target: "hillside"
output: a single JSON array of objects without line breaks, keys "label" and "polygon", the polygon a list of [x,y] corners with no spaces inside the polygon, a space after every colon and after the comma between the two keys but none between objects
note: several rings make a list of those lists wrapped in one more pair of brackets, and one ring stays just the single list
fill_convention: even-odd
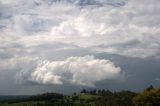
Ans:
[{"label": "hillside", "polygon": [[[135,93],[127,91],[118,92],[114,92],[114,93],[108,90],[96,90],[90,91],[82,90],[81,93],[76,94],[75,92],[73,95],[67,96],[69,95],[65,95],[54,93],[47,93],[39,95],[32,96],[28,98],[25,100],[19,100],[19,101],[16,99],[5,101],[3,103],[2,102],[0,106],[100,106],[100,103],[105,100],[111,100],[106,103],[112,104],[114,102],[119,100],[120,101],[123,103],[120,99],[122,98],[120,97],[124,97],[125,101],[128,100],[132,99],[135,95]],[[126,105],[128,106],[132,106],[132,103],[131,101],[130,103],[131,105]],[[123,106],[125,106],[124,104]]]},{"label": "hillside", "polygon": [[19,99],[7,100],[0,103],[0,106],[142,106],[141,104],[143,103],[143,106],[158,106],[160,105],[160,88],[151,88],[151,87],[146,89],[141,93],[136,93],[129,91],[112,92],[108,90],[96,90],[88,91],[84,89],[79,93],[78,94],[74,93],[72,94],[74,95],[66,95],[55,93],[47,93],[39,95],[31,96],[25,99]]}]

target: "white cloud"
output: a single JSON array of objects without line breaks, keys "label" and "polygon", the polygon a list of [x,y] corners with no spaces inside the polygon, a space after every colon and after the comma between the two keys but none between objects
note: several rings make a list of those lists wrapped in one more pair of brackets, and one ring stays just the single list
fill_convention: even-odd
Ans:
[{"label": "white cloud", "polygon": [[[117,69],[111,61],[96,59],[92,57],[79,57],[97,52],[104,53],[102,52],[140,58],[154,57],[160,57],[160,17],[159,13],[160,9],[160,1],[156,0],[118,0],[107,0],[99,0],[99,3],[105,5],[95,5],[88,5],[83,6],[78,4],[78,0],[74,3],[69,3],[68,0],[61,0],[61,2],[52,2],[58,0],[0,0],[0,64],[1,70],[12,70],[10,69],[24,70],[20,75],[25,80],[29,78],[32,81],[40,83],[48,83],[61,84],[66,82],[76,84],[87,85],[93,86],[98,81],[108,78],[117,74],[108,74],[108,70],[104,76],[99,73],[106,71],[101,68],[109,64],[106,68]],[[80,69],[86,70],[86,74],[90,73],[91,67],[86,67],[88,62],[91,62],[94,61],[101,67],[92,66],[94,69],[98,67],[100,71],[92,70],[96,74],[100,74],[95,80],[90,76],[85,76]],[[71,74],[65,74],[65,68],[72,63],[71,59],[72,57],[76,65],[80,61],[86,60],[82,66],[76,66],[81,67],[78,71],[72,71],[77,67],[72,67],[67,71]],[[48,62],[42,64],[37,67],[38,61],[30,57],[40,57],[42,61],[44,60],[48,60]],[[29,57],[29,62],[27,66],[23,59],[17,60],[15,59],[19,57]],[[43,68],[45,76],[41,78],[41,71]],[[118,6],[113,4],[121,2],[123,5]],[[59,74],[56,70],[57,66],[61,70]],[[68,79],[71,75],[75,75],[75,78]],[[16,63],[20,60],[22,64],[18,65],[20,62]],[[84,75],[83,79],[81,79],[81,75]],[[117,70],[112,72],[118,72]],[[64,66],[61,65],[63,62]]]},{"label": "white cloud", "polygon": [[[29,81],[41,84],[66,84],[64,83],[70,84],[88,86],[92,87],[96,85],[94,84],[100,81],[105,80],[119,79],[121,75],[121,71],[120,67],[116,67],[111,61],[102,59],[96,59],[92,56],[85,56],[83,57],[70,57],[62,61],[46,61],[40,60],[42,61],[37,61],[37,66],[35,66],[31,63],[32,65],[33,66],[26,65],[30,67],[29,68],[23,69],[19,72],[17,74],[17,79],[21,81],[21,82],[25,82]],[[30,61],[27,63],[32,62]]]},{"label": "white cloud", "polygon": [[[112,0],[104,1],[105,0],[96,1],[104,4],[108,4],[98,7],[93,5],[89,6],[79,6],[71,3],[66,0],[59,2],[55,0],[56,2],[48,0],[47,1],[37,0],[34,1],[30,0],[26,1],[22,0],[16,0],[14,1],[10,0],[5,1],[1,1],[0,7],[3,10],[0,10],[1,18],[0,22],[2,23],[0,29],[2,36],[0,36],[0,41],[5,47],[10,48],[13,43],[17,45],[21,45],[23,47],[29,47],[36,51],[37,48],[35,46],[45,45],[54,42],[66,43],[66,44],[78,46],[82,48],[85,48],[94,52],[104,52],[123,55],[125,56],[142,58],[154,56],[158,56],[160,51],[159,44],[160,46],[160,15],[158,14],[160,10],[159,6],[160,2],[156,0],[142,0],[144,1],[134,0],[124,1],[120,0],[116,1],[117,0],[111,1]],[[124,3],[126,4],[119,7],[109,4]],[[26,53],[26,49],[22,48],[21,50]],[[131,43],[136,40],[139,43]],[[43,50],[48,51],[47,49],[43,48]],[[90,2],[89,0],[85,2]],[[38,55],[37,53],[33,55]],[[17,55],[17,52],[14,53]],[[77,3],[78,1],[74,1]]]}]

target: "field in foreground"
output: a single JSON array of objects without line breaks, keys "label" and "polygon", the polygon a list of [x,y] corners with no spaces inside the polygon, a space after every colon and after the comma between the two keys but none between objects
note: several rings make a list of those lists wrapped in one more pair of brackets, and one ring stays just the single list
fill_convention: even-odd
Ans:
[{"label": "field in foreground", "polygon": [[73,95],[69,95],[71,96],[55,93],[47,93],[39,95],[31,96],[27,98],[23,99],[17,99],[2,101],[0,102],[0,106],[160,106],[160,88],[155,88],[151,87],[146,89],[141,93],[135,93],[130,91],[112,92],[108,90],[98,90],[86,91],[85,89],[81,91],[81,92],[77,94],[75,92]]}]

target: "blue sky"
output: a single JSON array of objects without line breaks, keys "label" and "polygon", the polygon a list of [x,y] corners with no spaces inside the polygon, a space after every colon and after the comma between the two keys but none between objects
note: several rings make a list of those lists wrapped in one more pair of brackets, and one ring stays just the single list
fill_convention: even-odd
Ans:
[{"label": "blue sky", "polygon": [[4,95],[11,94],[34,94],[48,91],[70,93],[74,91],[77,91],[83,88],[104,88],[114,90],[128,89],[129,90],[138,91],[143,89],[151,84],[157,87],[160,86],[160,17],[159,13],[160,9],[160,1],[156,0],[94,0],[96,1],[90,0],[0,0],[0,78],[0,94]]}]

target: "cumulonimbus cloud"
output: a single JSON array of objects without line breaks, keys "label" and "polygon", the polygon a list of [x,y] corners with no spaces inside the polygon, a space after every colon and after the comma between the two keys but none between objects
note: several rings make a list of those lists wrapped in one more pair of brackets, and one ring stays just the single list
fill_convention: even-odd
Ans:
[{"label": "cumulonimbus cloud", "polygon": [[121,71],[120,67],[116,67],[111,61],[102,59],[96,59],[92,56],[86,56],[82,57],[70,57],[62,61],[37,61],[38,63],[36,67],[32,70],[28,70],[27,73],[25,70],[21,70],[18,74],[17,72],[17,77],[22,80],[22,78],[26,82],[28,81],[40,84],[48,84],[59,85],[69,83],[67,84],[80,85],[85,86],[94,87],[97,82],[104,80],[109,80],[116,79],[121,75]]}]

